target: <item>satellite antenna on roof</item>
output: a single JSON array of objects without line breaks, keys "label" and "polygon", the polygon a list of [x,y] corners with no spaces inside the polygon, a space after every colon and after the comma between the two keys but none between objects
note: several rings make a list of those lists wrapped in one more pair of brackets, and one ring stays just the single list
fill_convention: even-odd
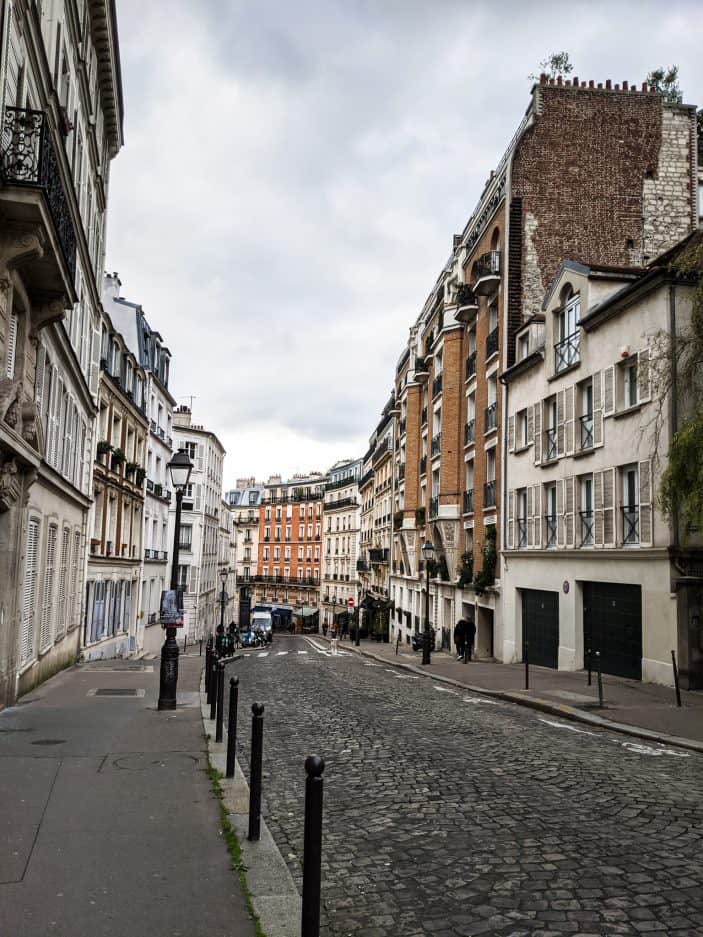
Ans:
[{"label": "satellite antenna on roof", "polygon": [[190,396],[187,395],[178,399],[190,400],[189,408],[192,412],[193,404],[193,400],[198,398],[194,395],[190,395]]}]

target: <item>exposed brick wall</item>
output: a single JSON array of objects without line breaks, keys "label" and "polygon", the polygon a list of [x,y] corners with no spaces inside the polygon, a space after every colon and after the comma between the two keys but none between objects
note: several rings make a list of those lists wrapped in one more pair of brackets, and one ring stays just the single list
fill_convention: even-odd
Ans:
[{"label": "exposed brick wall", "polygon": [[410,384],[407,390],[406,404],[405,473],[405,485],[404,508],[405,515],[414,518],[418,506],[419,490],[420,427],[421,415],[421,389],[419,384]]},{"label": "exposed brick wall", "polygon": [[661,97],[655,93],[544,85],[537,90],[539,104],[534,123],[520,139],[513,158],[511,188],[513,195],[522,199],[522,311],[527,314],[537,310],[563,259],[614,265],[634,265],[671,246],[690,230],[692,188],[690,168],[690,110],[664,108]]},{"label": "exposed brick wall", "polygon": [[522,322],[522,257],[523,241],[522,200],[519,196],[511,199],[509,211],[508,276],[508,328],[507,367],[515,363],[515,335]]}]

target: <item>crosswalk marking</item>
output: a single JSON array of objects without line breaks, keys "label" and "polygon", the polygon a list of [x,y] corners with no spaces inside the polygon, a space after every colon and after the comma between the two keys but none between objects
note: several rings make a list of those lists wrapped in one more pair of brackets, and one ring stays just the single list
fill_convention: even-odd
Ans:
[{"label": "crosswalk marking", "polygon": [[269,652],[265,651],[267,652],[261,652],[257,654],[257,657],[261,658],[266,657],[269,655]]},{"label": "crosswalk marking", "polygon": [[331,656],[331,653],[315,642],[311,639],[306,637],[305,639],[316,652],[325,656]]},{"label": "crosswalk marking", "polygon": [[288,654],[288,651],[279,651],[276,656],[284,656]]},{"label": "crosswalk marking", "polygon": [[305,655],[309,652],[306,650],[299,650],[296,652],[300,655]]},{"label": "crosswalk marking", "polygon": [[450,689],[446,687],[434,685],[434,689],[438,692],[448,693],[452,695],[460,695],[454,690]]}]

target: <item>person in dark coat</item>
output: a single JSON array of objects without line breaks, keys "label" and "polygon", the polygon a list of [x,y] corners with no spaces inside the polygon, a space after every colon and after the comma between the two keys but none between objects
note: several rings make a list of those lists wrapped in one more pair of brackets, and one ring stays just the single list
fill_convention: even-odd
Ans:
[{"label": "person in dark coat", "polygon": [[476,626],[474,620],[470,620],[466,623],[465,638],[467,653],[467,660],[471,661],[475,641],[476,631]]},{"label": "person in dark coat", "polygon": [[457,658],[459,659],[463,658],[466,639],[466,631],[467,623],[464,618],[458,620],[454,629],[453,636],[457,651]]},{"label": "person in dark coat", "polygon": [[225,641],[225,630],[223,624],[219,624],[216,629],[216,636],[215,645],[218,656],[224,656],[226,642]]}]

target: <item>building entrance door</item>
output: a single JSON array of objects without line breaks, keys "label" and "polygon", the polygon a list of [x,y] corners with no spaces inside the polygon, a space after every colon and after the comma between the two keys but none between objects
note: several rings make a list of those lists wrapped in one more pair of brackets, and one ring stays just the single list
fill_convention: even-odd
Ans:
[{"label": "building entrance door", "polygon": [[556,669],[558,665],[559,623],[558,601],[559,597],[557,592],[534,590],[522,590],[522,613],[523,661],[525,654],[525,641],[529,642],[529,663]]},{"label": "building entrance door", "polygon": [[583,582],[583,607],[584,651],[600,652],[602,671],[607,673],[628,678],[640,680],[642,672],[642,631],[641,586],[626,584],[594,582]]}]

